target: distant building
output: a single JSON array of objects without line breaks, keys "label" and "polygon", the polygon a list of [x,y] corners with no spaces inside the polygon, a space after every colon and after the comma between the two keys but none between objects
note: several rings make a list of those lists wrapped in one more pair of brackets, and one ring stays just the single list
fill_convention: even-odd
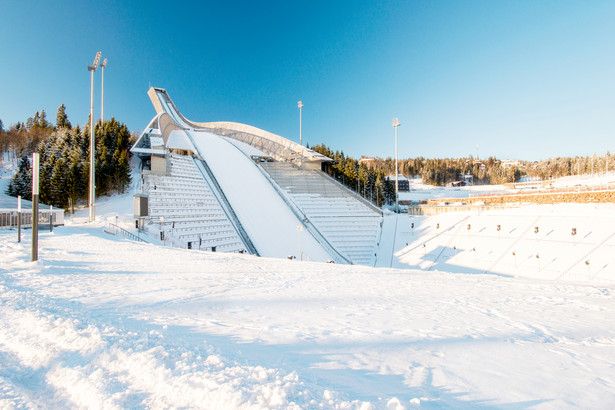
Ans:
[{"label": "distant building", "polygon": [[523,165],[520,160],[502,160],[501,164],[503,168],[509,168],[516,167],[520,168],[524,166]]},{"label": "distant building", "polygon": [[[400,175],[398,181],[398,190],[401,192],[409,192],[410,188],[409,187],[409,180],[405,177]],[[392,181],[394,185],[395,183],[395,175],[387,177]]]},{"label": "distant building", "polygon": [[483,161],[477,159],[473,160],[470,159],[466,160],[466,164],[473,166],[478,165],[481,170],[486,168],[484,167],[486,167]]},{"label": "distant building", "polygon": [[465,183],[465,185],[473,185],[473,175],[471,174],[461,174],[460,177],[460,181]]},{"label": "distant building", "polygon": [[360,157],[362,158],[358,161],[360,165],[361,164],[365,164],[368,168],[371,168],[375,166],[375,161],[376,161],[374,157]]},{"label": "distant building", "polygon": [[454,187],[461,187],[466,186],[473,185],[473,175],[471,174],[460,174],[460,180],[451,182],[451,186]]}]

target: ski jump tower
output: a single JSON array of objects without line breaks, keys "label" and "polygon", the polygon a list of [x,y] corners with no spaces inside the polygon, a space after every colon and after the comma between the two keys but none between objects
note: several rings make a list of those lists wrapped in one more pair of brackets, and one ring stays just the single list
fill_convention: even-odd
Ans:
[{"label": "ski jump tower", "polygon": [[147,91],[157,113],[130,151],[142,159],[143,174],[141,192],[150,196],[150,226],[160,230],[161,239],[172,241],[176,246],[213,251],[245,252],[262,256],[351,264],[374,265],[381,232],[382,211],[322,172],[333,160],[285,138],[248,125],[231,122],[212,122],[198,123],[187,120],[173,103],[166,90],[152,87]]}]

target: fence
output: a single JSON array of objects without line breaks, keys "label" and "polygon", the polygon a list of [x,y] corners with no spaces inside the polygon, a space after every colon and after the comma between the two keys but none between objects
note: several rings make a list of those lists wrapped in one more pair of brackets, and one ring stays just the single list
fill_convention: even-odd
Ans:
[{"label": "fence", "polygon": [[[39,228],[44,228],[50,224],[50,218],[52,218],[52,222],[54,226],[63,225],[64,223],[64,215],[63,210],[56,209],[52,211],[48,210],[39,210],[38,215],[38,220]],[[18,222],[18,213],[16,210],[4,209],[0,209],[0,229],[10,229],[17,228]],[[23,211],[20,213],[21,225],[22,228],[31,228],[32,224],[32,211],[29,209]]]}]

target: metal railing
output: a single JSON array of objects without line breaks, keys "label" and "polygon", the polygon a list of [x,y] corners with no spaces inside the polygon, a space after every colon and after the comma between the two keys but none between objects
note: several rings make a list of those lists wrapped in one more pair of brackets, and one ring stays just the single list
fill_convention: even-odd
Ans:
[{"label": "metal railing", "polygon": [[115,224],[108,222],[107,223],[108,228],[113,230],[113,233],[117,236],[121,236],[130,240],[136,241],[139,242],[149,243],[149,242],[142,238],[141,238],[139,233],[136,235],[122,228]]}]

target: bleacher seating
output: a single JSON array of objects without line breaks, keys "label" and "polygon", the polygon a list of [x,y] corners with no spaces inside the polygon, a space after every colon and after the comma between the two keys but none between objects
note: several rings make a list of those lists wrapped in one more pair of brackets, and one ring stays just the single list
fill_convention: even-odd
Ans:
[{"label": "bleacher seating", "polygon": [[278,162],[262,162],[261,166],[288,197],[305,215],[335,249],[354,263],[372,266],[375,262],[375,256],[381,231],[382,215],[378,210],[366,203],[349,190],[320,171],[301,169],[290,163]]},{"label": "bleacher seating", "polygon": [[152,229],[160,229],[164,231],[165,239],[185,248],[190,247],[194,249],[211,249],[215,247],[218,252],[235,252],[246,249],[243,242],[210,188],[198,169],[192,157],[173,154],[167,154],[170,165],[166,176],[153,173],[144,173],[144,189],[149,196],[149,207],[152,224]]}]

